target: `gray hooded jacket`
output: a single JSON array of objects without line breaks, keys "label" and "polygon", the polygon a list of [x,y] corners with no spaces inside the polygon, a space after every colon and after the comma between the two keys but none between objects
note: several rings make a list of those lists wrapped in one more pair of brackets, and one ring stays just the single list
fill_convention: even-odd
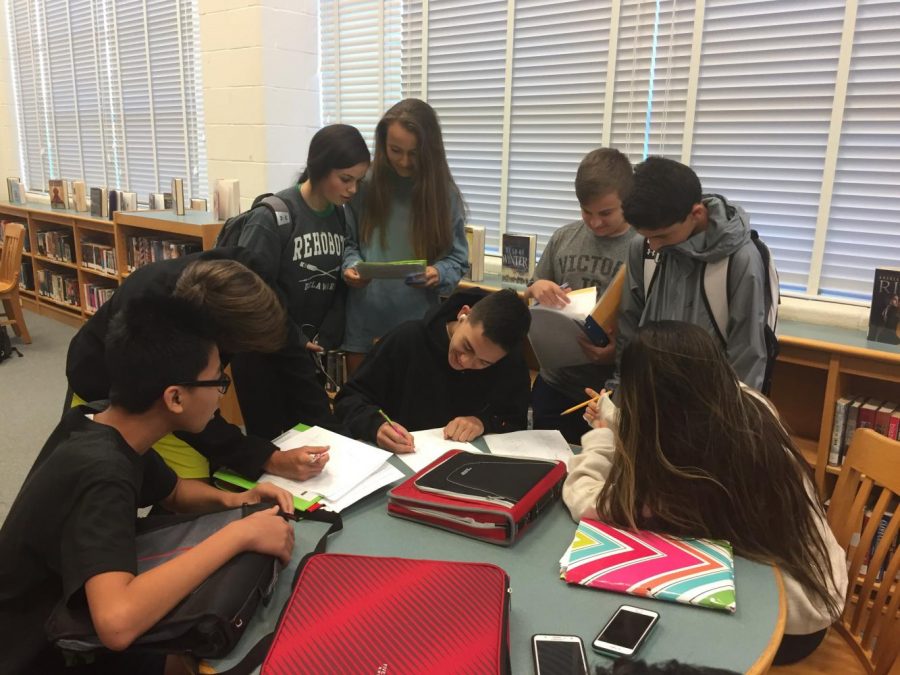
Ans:
[{"label": "gray hooded jacket", "polygon": [[648,299],[644,297],[643,260],[644,239],[638,238],[632,240],[628,255],[627,283],[620,307],[617,341],[617,364],[621,363],[622,352],[635,335],[638,328],[649,321],[670,320],[686,321],[702,327],[718,340],[712,319],[703,298],[704,264],[732,256],[728,274],[728,300],[729,316],[726,337],[727,357],[741,382],[757,390],[763,385],[767,355],[764,334],[765,324],[765,270],[761,256],[750,238],[749,217],[743,209],[716,195],[704,195],[703,200],[709,215],[708,228],[679,244],[662,248],[659,252],[658,270]]}]

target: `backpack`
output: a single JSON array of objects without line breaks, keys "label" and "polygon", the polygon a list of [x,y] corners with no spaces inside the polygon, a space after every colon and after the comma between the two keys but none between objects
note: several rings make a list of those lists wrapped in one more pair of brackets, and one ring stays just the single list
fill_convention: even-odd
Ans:
[{"label": "backpack", "polygon": [[[289,204],[273,193],[264,193],[255,198],[250,209],[228,219],[223,226],[216,240],[215,247],[233,247],[238,246],[243,228],[253,211],[259,207],[268,208],[273,214],[281,241],[282,250],[288,245],[288,241],[293,228],[294,217]],[[335,207],[338,219],[342,228],[346,229],[346,220],[344,206]]]},{"label": "backpack", "polygon": [[[764,335],[767,357],[764,377],[761,393],[768,395],[770,390],[773,367],[779,351],[778,341],[775,333],[780,295],[778,273],[769,249],[759,236],[757,230],[750,230],[751,239],[761,257],[766,272],[764,280],[764,304],[766,316]],[[712,263],[704,263],[704,273],[701,293],[705,307],[712,321],[713,327],[723,347],[727,346],[726,334],[729,315],[729,298],[731,294],[731,282],[729,272],[732,255]],[[646,299],[652,290],[657,275],[659,254],[650,249],[648,242],[645,238],[644,246],[643,267],[644,293]]]},{"label": "backpack", "polygon": [[5,325],[2,326],[0,326],[0,363],[11,357],[14,351],[20,357],[24,356],[19,349],[13,346]]}]

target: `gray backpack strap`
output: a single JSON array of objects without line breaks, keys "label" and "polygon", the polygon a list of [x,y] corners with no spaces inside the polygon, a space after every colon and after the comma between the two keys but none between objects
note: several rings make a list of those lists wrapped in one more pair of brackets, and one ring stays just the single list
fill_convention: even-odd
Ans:
[{"label": "gray backpack strap", "polygon": [[289,205],[279,197],[273,194],[257,201],[254,205],[264,204],[271,209],[275,217],[276,225],[283,250],[287,246],[293,227],[293,217]]},{"label": "gray backpack strap", "polygon": [[703,299],[716,331],[723,345],[728,344],[726,339],[729,314],[729,271],[731,256],[714,262],[705,264],[702,291]]}]

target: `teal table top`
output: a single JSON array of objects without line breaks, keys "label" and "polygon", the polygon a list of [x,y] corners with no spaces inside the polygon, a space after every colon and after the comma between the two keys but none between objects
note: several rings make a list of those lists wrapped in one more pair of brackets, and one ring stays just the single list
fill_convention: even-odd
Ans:
[{"label": "teal table top", "polygon": [[[573,538],[576,527],[563,503],[553,504],[512,547],[502,547],[389,516],[386,509],[386,489],[382,489],[343,511],[344,529],[329,539],[328,552],[460,561],[481,561],[499,565],[509,574],[511,583],[510,650],[513,674],[532,673],[531,636],[537,633],[571,634],[581,636],[591,665],[610,665],[612,660],[591,651],[590,643],[619,605],[630,604],[651,609],[660,613],[660,621],[636,656],[653,663],[673,659],[686,663],[745,671],[753,665],[774,638],[778,619],[779,593],[774,568],[739,558],[735,560],[737,611],[733,614],[567,585],[559,577],[559,559]],[[273,630],[290,590],[290,583],[297,565],[328,527],[320,523],[300,521],[296,526],[296,543],[290,567],[282,572],[270,604],[260,609],[231,656],[207,663],[218,672],[233,666],[260,637]],[[412,472],[396,458],[388,460],[409,476]],[[484,448],[481,438],[475,443]]]}]

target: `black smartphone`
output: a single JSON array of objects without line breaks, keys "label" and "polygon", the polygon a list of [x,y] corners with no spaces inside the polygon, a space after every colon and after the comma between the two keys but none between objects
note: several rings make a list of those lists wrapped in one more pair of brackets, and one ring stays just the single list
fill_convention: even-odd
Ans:
[{"label": "black smartphone", "polygon": [[535,675],[587,675],[587,662],[582,641],[578,636],[564,635],[538,634],[532,637]]},{"label": "black smartphone", "polygon": [[617,657],[633,655],[656,624],[660,615],[654,611],[626,605],[621,605],[613,616],[593,641],[592,648],[596,651]]},{"label": "black smartphone", "polygon": [[588,315],[585,319],[583,329],[586,334],[593,344],[600,347],[606,347],[610,341],[608,335],[604,329],[594,320],[592,316]]}]

